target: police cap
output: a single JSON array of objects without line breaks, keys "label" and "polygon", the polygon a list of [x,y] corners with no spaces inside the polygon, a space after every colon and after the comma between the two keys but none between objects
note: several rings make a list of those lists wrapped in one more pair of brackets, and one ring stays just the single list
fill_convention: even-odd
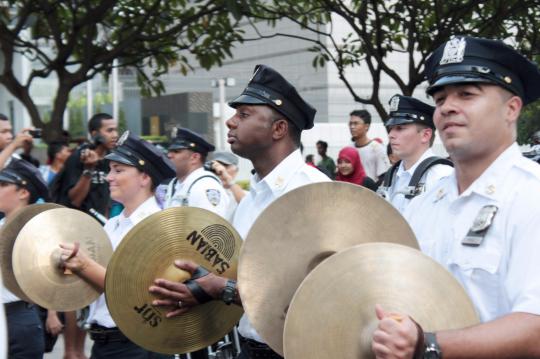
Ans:
[{"label": "police cap", "polygon": [[225,165],[238,165],[238,161],[239,161],[237,156],[230,152],[222,151],[218,151],[220,152],[216,152],[211,156],[211,160],[220,162],[221,163]]},{"label": "police cap", "polygon": [[435,128],[433,120],[434,107],[424,103],[412,97],[404,96],[397,94],[389,100],[390,108],[389,118],[384,125],[388,127],[396,125],[412,123],[420,123],[433,129]]},{"label": "police cap", "polygon": [[117,146],[110,153],[105,156],[106,159],[127,165],[136,167],[141,171],[148,174],[152,178],[154,185],[160,184],[163,180],[175,177],[176,174],[174,166],[167,156],[153,145],[137,136],[132,134],[128,131],[125,131],[117,142]]},{"label": "police cap", "polygon": [[273,69],[265,65],[256,65],[252,78],[240,96],[229,103],[229,106],[235,108],[241,105],[266,105],[271,107],[295,124],[300,130],[313,128],[314,123],[314,119],[316,111],[312,106],[302,99],[295,88],[283,76]]},{"label": "police cap", "polygon": [[13,159],[7,167],[0,171],[0,182],[15,184],[26,189],[30,192],[30,204],[35,202],[40,198],[45,201],[49,201],[49,193],[47,185],[38,168],[25,160]]},{"label": "police cap", "polygon": [[215,147],[198,134],[188,129],[182,128],[173,128],[172,134],[171,145],[167,148],[170,150],[188,149],[205,155],[209,152],[214,151]]},{"label": "police cap", "polygon": [[427,59],[425,74],[429,84],[427,93],[432,94],[441,87],[446,85],[478,82],[495,84],[504,88],[522,98],[525,105],[540,97],[540,72],[537,65],[526,58],[514,49],[501,41],[470,37],[454,37],[441,46]]}]

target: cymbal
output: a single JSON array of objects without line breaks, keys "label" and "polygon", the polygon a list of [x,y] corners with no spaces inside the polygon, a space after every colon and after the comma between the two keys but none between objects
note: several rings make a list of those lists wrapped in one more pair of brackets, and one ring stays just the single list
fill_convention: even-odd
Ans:
[{"label": "cymbal", "polygon": [[225,219],[207,210],[191,207],[177,207],[163,210],[148,217],[136,225],[124,238],[115,251],[107,269],[105,294],[109,311],[120,330],[132,341],[142,347],[152,351],[169,354],[191,352],[205,347],[217,341],[233,328],[243,312],[240,306],[227,305],[220,301],[212,301],[195,307],[183,315],[173,318],[165,318],[166,312],[172,308],[153,307],[151,303],[157,297],[148,291],[156,278],[164,278],[175,281],[183,281],[189,278],[189,274],[185,277],[181,278],[186,272],[177,269],[173,263],[176,259],[190,260],[197,263],[213,273],[232,279],[236,278],[238,257],[242,241],[239,235]]},{"label": "cymbal", "polygon": [[112,245],[102,226],[93,218],[82,211],[66,208],[59,208],[46,211],[35,216],[26,223],[19,233],[15,242],[12,259],[14,275],[22,291],[35,303],[45,308],[60,311],[69,311],[83,308],[97,299],[101,293],[75,274],[65,274],[63,270],[59,268],[60,252],[59,244],[79,242],[81,250],[102,266],[106,266],[112,253]]},{"label": "cymbal", "polygon": [[349,248],[329,258],[312,271],[301,284],[292,301],[286,318],[284,334],[284,350],[286,359],[325,359],[330,357],[348,359],[365,359],[374,357],[371,351],[371,337],[378,323],[375,313],[375,304],[379,304],[387,311],[409,315],[427,331],[462,328],[479,323],[474,307],[464,290],[446,269],[420,251],[400,245],[388,243],[368,243]]},{"label": "cymbal", "polygon": [[5,287],[22,300],[29,302],[31,301],[22,290],[17,282],[13,271],[12,260],[13,248],[18,234],[25,224],[33,217],[41,212],[56,208],[64,208],[63,206],[53,203],[44,203],[42,204],[33,204],[25,207],[19,210],[9,219],[5,223],[0,230],[0,252],[1,258],[0,262],[2,274],[3,283]]},{"label": "cymbal", "polygon": [[240,255],[239,274],[239,290],[245,310],[251,323],[258,333],[274,351],[283,354],[283,330],[286,312],[294,293],[304,278],[316,265],[329,256],[341,250],[357,244],[379,241],[399,243],[418,249],[414,234],[405,220],[390,204],[366,188],[342,182],[326,182],[303,186],[285,194],[272,203],[257,219],[248,234]]}]

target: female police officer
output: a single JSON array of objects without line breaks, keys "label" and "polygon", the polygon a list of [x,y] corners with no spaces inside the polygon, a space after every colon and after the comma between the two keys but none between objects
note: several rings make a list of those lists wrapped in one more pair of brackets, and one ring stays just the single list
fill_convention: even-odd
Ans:
[{"label": "female police officer", "polygon": [[[175,173],[173,165],[161,152],[148,142],[126,132],[120,138],[115,149],[104,158],[109,160],[110,171],[107,177],[109,183],[111,198],[119,202],[124,206],[124,210],[119,215],[108,220],[104,228],[112,242],[113,248],[117,247],[122,239],[132,227],[148,216],[161,210],[154,196],[154,191],[158,184],[165,179],[174,177]],[[89,331],[94,343],[92,350],[92,358],[97,359],[102,358],[164,358],[169,357],[146,351],[130,341],[119,331],[109,313],[105,301],[104,294],[91,306],[88,322],[91,326]],[[72,246],[62,245],[66,268],[104,291],[106,269],[81,252],[68,259],[75,252]]]}]

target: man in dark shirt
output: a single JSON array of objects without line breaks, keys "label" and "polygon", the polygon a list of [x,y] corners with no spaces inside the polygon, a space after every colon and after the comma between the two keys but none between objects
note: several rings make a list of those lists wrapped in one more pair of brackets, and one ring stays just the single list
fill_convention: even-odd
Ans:
[{"label": "man in dark shirt", "polygon": [[104,157],[116,144],[118,138],[117,123],[110,115],[103,113],[93,115],[88,124],[88,129],[91,136],[91,143],[82,145],[70,156],[66,162],[62,182],[62,195],[64,204],[88,212],[92,209],[107,217],[109,212],[110,196],[108,185],[105,179],[108,171],[108,164]]}]

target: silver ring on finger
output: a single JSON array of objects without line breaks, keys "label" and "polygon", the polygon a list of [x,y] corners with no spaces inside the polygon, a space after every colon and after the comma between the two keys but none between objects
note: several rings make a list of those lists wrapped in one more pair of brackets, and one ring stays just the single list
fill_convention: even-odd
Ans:
[{"label": "silver ring on finger", "polygon": [[183,303],[180,299],[177,303],[178,308],[182,308],[183,304]]}]

